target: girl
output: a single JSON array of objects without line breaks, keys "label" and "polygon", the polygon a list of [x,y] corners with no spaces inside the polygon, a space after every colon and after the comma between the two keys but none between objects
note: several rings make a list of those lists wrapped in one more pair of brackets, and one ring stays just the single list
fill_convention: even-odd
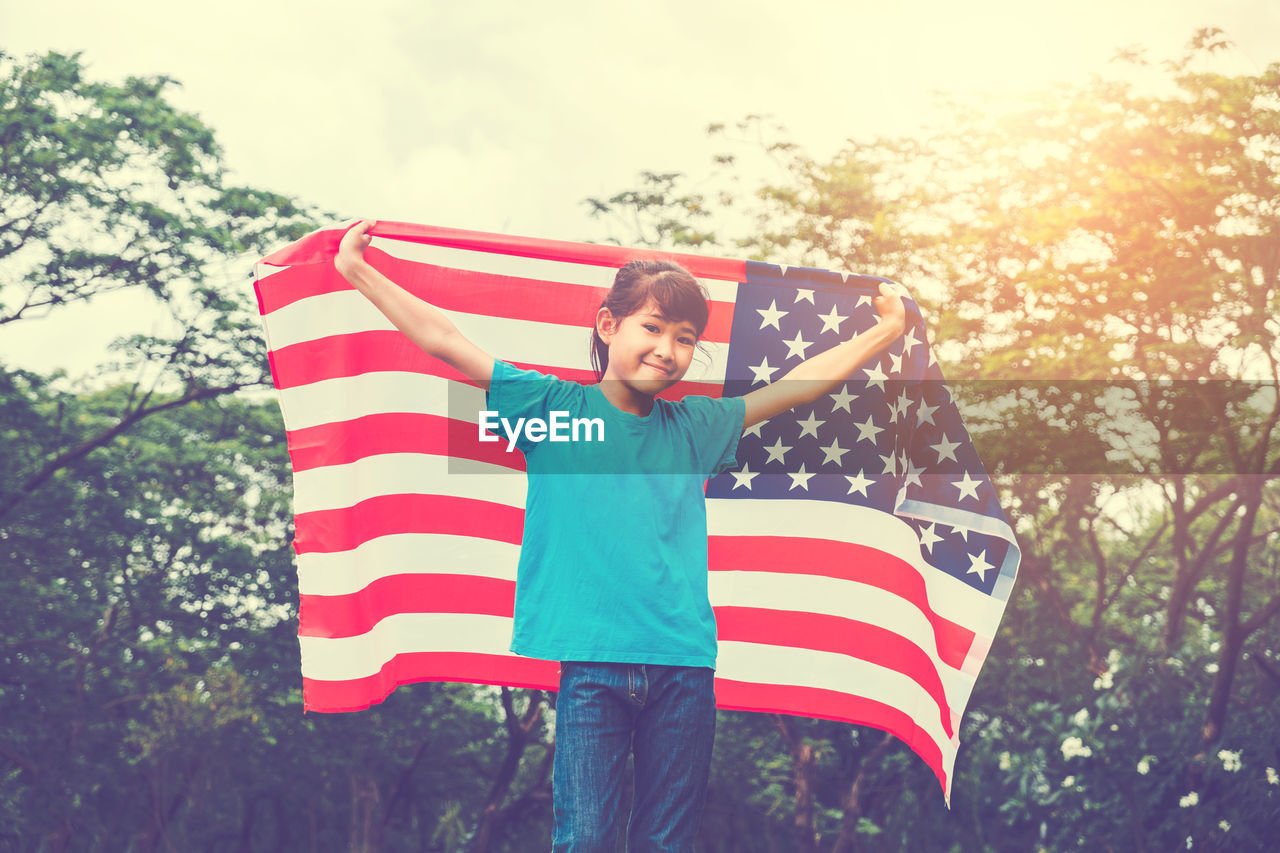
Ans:
[{"label": "girl", "polygon": [[737,398],[687,397],[675,404],[656,397],[684,377],[708,318],[707,293],[692,275],[672,262],[636,261],[623,266],[598,312],[592,335],[592,359],[600,383],[584,386],[516,368],[494,358],[461,335],[447,315],[399,287],[363,260],[371,222],[360,222],[347,230],[334,263],[339,272],[424,351],[443,360],[486,389],[488,408],[504,418],[600,418],[604,441],[592,444],[517,440],[526,457],[529,484],[517,582],[512,652],[562,662],[557,703],[553,784],[556,850],[615,850],[622,830],[621,795],[627,756],[634,755],[634,800],[627,832],[631,850],[693,851],[709,774],[715,719],[715,623],[707,592],[707,535],[703,483],[710,476],[736,466],[736,445],[744,429],[828,392],[904,333],[905,313],[900,296],[885,284],[874,301],[881,318],[875,327],[800,364],[781,380]]}]

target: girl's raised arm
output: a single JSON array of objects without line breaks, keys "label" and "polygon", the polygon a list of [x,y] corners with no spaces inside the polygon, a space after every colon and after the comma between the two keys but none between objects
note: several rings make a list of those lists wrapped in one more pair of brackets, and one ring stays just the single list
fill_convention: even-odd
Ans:
[{"label": "girl's raised arm", "polygon": [[393,324],[425,352],[444,361],[487,390],[492,374],[494,358],[461,334],[447,314],[399,286],[365,261],[363,255],[371,240],[368,230],[373,223],[366,220],[353,225],[344,235],[334,262],[339,273],[354,287],[374,304]]},{"label": "girl's raised arm", "polygon": [[811,402],[843,382],[851,372],[885,351],[905,331],[905,309],[898,291],[883,282],[873,304],[881,318],[876,325],[852,338],[801,363],[776,382],[745,395],[744,429],[800,405]]}]

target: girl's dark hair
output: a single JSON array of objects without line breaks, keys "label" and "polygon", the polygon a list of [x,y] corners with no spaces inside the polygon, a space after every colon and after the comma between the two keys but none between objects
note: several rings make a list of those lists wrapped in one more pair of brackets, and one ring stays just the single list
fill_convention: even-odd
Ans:
[{"label": "girl's dark hair", "polygon": [[[613,286],[601,304],[619,321],[641,309],[651,297],[665,318],[672,322],[686,321],[693,325],[699,337],[707,325],[709,295],[705,287],[690,273],[678,264],[669,261],[638,260],[629,262],[618,270]],[[609,357],[607,344],[600,338],[597,327],[593,326],[591,342],[591,362],[599,382],[607,370]]]}]

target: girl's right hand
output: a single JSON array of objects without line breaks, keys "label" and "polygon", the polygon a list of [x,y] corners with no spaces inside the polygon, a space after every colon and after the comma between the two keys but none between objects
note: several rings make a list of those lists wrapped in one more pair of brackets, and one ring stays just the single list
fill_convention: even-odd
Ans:
[{"label": "girl's right hand", "polygon": [[347,274],[343,271],[363,261],[364,250],[368,247],[371,241],[371,236],[368,232],[376,222],[369,220],[361,220],[350,227],[343,236],[334,263],[340,273]]}]

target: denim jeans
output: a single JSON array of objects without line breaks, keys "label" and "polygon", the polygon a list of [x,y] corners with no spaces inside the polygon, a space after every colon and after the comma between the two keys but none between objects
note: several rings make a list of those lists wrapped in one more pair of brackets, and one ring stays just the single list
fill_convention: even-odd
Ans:
[{"label": "denim jeans", "polygon": [[553,770],[553,791],[555,822],[554,851],[617,851],[623,834],[622,798],[628,754],[634,754],[634,796],[627,834],[629,851],[694,851],[709,776],[715,725],[714,672],[710,668],[631,664],[565,662],[562,666],[556,709],[556,742]]}]

